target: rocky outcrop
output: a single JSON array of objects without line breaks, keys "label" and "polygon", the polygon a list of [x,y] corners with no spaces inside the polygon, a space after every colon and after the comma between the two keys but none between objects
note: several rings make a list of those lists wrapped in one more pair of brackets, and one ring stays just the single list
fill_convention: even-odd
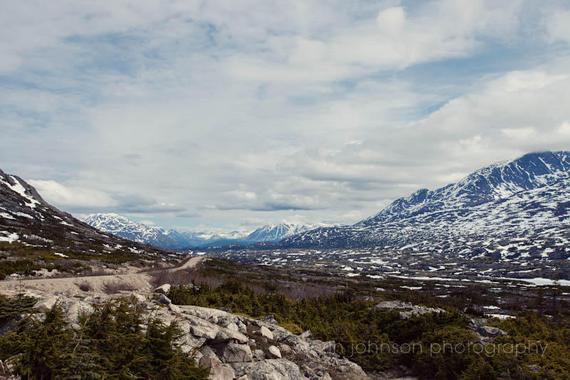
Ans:
[{"label": "rocky outcrop", "polygon": [[414,305],[410,303],[406,302],[398,301],[383,301],[375,306],[376,309],[387,310],[393,310],[399,312],[400,318],[404,319],[408,319],[415,316],[432,313],[442,313],[446,310],[439,308],[433,308],[420,305]]},{"label": "rocky outcrop", "polygon": [[483,318],[484,319],[471,319],[469,326],[471,330],[475,332],[478,336],[479,340],[483,342],[492,340],[497,337],[509,335],[505,331],[497,327],[486,325],[487,320]]},{"label": "rocky outcrop", "polygon": [[[311,338],[309,331],[297,336],[274,323],[263,320],[257,320],[215,309],[193,306],[165,304],[160,296],[165,296],[162,292],[147,295],[139,294],[133,295],[133,299],[140,303],[149,317],[160,318],[165,324],[176,323],[183,333],[177,342],[183,351],[191,355],[199,365],[210,369],[210,380],[276,380],[297,379],[320,380],[336,379],[341,380],[360,380],[369,378],[358,365],[336,354],[334,342],[325,342]],[[62,307],[71,323],[76,323],[79,314],[92,311],[92,304],[105,301],[105,297],[95,297],[91,296],[80,299],[61,294],[57,296],[46,296],[36,304],[36,310],[46,312],[57,304]]]}]

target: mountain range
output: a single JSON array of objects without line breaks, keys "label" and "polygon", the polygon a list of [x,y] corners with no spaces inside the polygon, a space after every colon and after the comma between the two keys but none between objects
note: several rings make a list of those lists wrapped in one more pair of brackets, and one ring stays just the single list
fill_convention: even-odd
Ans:
[{"label": "mountain range", "polygon": [[46,202],[35,189],[20,177],[7,174],[0,170],[0,243],[16,243],[31,247],[45,248],[56,252],[80,252],[84,254],[112,253],[119,252],[133,254],[155,255],[161,251],[124,239],[103,232],[92,227],[69,214],[58,209]]},{"label": "mountain range", "polygon": [[[120,250],[155,253],[161,249],[176,250],[191,248],[219,248],[253,246],[280,248],[369,248],[386,251],[403,251],[421,254],[437,253],[465,257],[487,257],[491,259],[509,260],[515,258],[570,259],[570,151],[530,153],[512,161],[495,164],[473,172],[458,182],[434,190],[420,189],[409,196],[398,199],[375,215],[353,225],[320,227],[286,224],[261,227],[249,233],[212,234],[171,230],[135,222],[116,214],[94,214],[81,221],[47,203],[34,188],[20,178],[0,171],[0,243],[13,242],[37,246],[44,246],[63,251],[76,250],[91,252]],[[159,249],[154,251],[147,244]]]},{"label": "mountain range", "polygon": [[529,153],[515,160],[496,164],[477,170],[460,181],[435,190],[421,189],[406,197],[398,199],[377,214],[353,225],[319,228],[282,239],[280,247],[311,248],[334,248],[373,247],[389,250],[406,250],[421,253],[440,252],[469,256],[486,256],[504,259],[510,257],[566,258],[570,256],[570,151]]},{"label": "mountain range", "polygon": [[242,233],[235,231],[223,234],[214,233],[179,231],[133,221],[124,216],[112,213],[89,214],[84,220],[89,225],[101,231],[123,238],[161,248],[177,250],[193,248],[209,248],[252,245],[257,243],[276,242],[286,237],[306,231],[313,227],[304,225],[285,223],[274,225],[266,225],[258,228],[248,233]]}]

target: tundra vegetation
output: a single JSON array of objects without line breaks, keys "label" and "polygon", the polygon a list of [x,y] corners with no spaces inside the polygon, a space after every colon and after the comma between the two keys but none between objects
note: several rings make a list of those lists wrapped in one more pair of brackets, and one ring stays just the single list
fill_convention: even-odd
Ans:
[{"label": "tundra vegetation", "polygon": [[[393,298],[394,294],[367,288],[361,282],[351,286],[347,284],[332,293],[332,282],[311,283],[306,277],[296,282],[288,273],[270,277],[253,272],[248,275],[241,266],[225,262],[212,261],[203,266],[195,276],[194,285],[173,287],[168,295],[175,304],[187,304],[224,309],[233,313],[242,313],[259,319],[270,315],[282,326],[298,333],[308,330],[319,340],[335,340],[337,351],[362,366],[369,373],[378,373],[402,366],[409,368],[413,374],[425,379],[570,379],[570,309],[561,306],[555,315],[545,315],[536,311],[521,312],[516,318],[501,320],[492,317],[486,321],[491,329],[495,327],[507,333],[492,338],[482,337],[473,326],[473,321],[481,317],[474,306],[478,298],[471,288],[466,293],[452,299],[440,299],[418,292],[409,291],[398,297],[414,304],[426,304],[446,310],[440,313],[429,313],[403,318],[397,310],[381,310],[375,306],[387,297]],[[312,293],[321,294],[317,296],[292,296]],[[280,281],[288,285],[280,287]]]}]

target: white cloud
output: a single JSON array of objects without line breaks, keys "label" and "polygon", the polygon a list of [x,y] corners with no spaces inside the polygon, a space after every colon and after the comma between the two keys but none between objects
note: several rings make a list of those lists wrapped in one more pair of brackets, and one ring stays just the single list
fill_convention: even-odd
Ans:
[{"label": "white cloud", "polygon": [[545,19],[545,22],[547,38],[554,42],[562,41],[563,42],[570,43],[570,10],[555,9],[550,11]]},{"label": "white cloud", "polygon": [[553,16],[550,10],[543,13],[525,1],[344,1],[142,1],[90,2],[57,0],[47,4],[26,2],[3,4],[0,19],[6,32],[0,35],[0,100],[1,158],[5,169],[33,179],[43,194],[60,207],[77,212],[103,210],[125,212],[185,226],[200,225],[231,227],[289,220],[352,222],[374,213],[393,198],[413,192],[417,187],[442,185],[485,164],[514,157],[530,150],[569,148],[569,59],[560,51],[555,62],[546,52],[563,33],[541,21],[539,37],[529,37],[530,19]]},{"label": "white cloud", "polygon": [[109,195],[101,191],[79,187],[69,187],[52,180],[29,180],[29,183],[36,188],[41,195],[48,201],[62,208],[112,208],[117,206],[117,202]]}]

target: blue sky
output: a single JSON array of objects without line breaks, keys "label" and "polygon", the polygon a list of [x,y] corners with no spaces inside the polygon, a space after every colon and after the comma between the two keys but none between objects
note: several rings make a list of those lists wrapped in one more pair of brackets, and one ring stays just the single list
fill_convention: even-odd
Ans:
[{"label": "blue sky", "polygon": [[0,53],[0,168],[30,180],[51,203],[79,215],[94,212],[116,212],[171,227],[202,230],[223,229],[248,229],[265,223],[350,223],[375,213],[389,202],[420,187],[435,187],[457,180],[471,171],[495,161],[511,159],[530,151],[569,149],[570,145],[570,6],[564,1],[355,1],[351,0],[309,1],[190,1],[167,0],[55,1],[0,2]]}]

